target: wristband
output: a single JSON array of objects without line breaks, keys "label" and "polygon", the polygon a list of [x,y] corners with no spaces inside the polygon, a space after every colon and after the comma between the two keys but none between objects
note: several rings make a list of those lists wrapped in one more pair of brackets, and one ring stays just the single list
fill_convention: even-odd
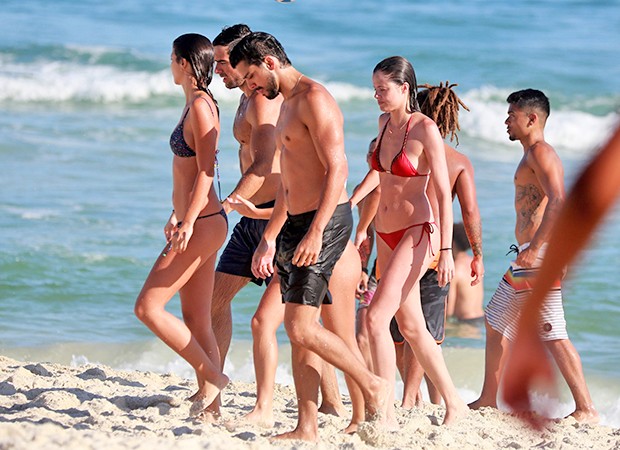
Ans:
[{"label": "wristband", "polygon": [[450,251],[453,249],[451,248],[440,248],[440,251]]}]

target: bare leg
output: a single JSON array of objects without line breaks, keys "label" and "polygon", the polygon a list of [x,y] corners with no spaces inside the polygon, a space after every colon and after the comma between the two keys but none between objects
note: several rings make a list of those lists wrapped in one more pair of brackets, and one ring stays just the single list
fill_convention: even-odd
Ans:
[{"label": "bare leg", "polygon": [[[285,324],[288,336],[291,341],[291,345],[298,346],[310,352],[314,353],[352,378],[362,390],[368,415],[374,415],[380,412],[386,397],[388,388],[385,381],[374,375],[366,368],[360,358],[358,358],[338,336],[321,326],[318,320],[319,311],[315,307],[287,302],[285,312]],[[305,391],[310,387],[301,380],[301,386],[303,390],[297,393],[299,399],[309,399],[315,394]],[[306,430],[316,426],[315,422],[311,424],[299,423],[297,429]],[[310,420],[310,415],[299,415],[299,421]],[[304,373],[303,370],[297,373]]]},{"label": "bare leg", "polygon": [[[419,239],[422,229],[410,229],[405,235],[391,255],[385,244],[379,239],[378,250],[380,259],[380,267],[385,267],[383,276],[369,309],[369,323],[371,335],[375,338],[371,344],[374,366],[382,377],[392,383],[391,399],[386,414],[387,427],[398,426],[395,417],[393,401],[393,382],[395,375],[395,357],[389,331],[389,324],[392,316],[396,314],[401,332],[414,351],[415,355],[440,391],[446,405],[446,413],[443,423],[447,425],[455,422],[467,413],[467,407],[459,396],[446,368],[442,355],[435,341],[427,329],[420,302],[419,280],[427,268],[430,261],[428,243]],[[431,239],[438,245],[439,236],[431,235]],[[381,262],[387,260],[387,265]]]},{"label": "bare leg", "polygon": [[342,402],[342,398],[339,389],[336,373],[334,367],[323,361],[320,380],[321,400],[321,404],[318,410],[323,413],[338,416],[342,416],[347,412],[345,407]]},{"label": "bare leg", "polygon": [[497,397],[501,375],[505,363],[508,347],[507,339],[503,335],[492,328],[486,319],[485,321],[486,331],[485,360],[485,372],[483,385],[481,393],[477,400],[469,404],[470,409],[478,409],[481,407],[490,407],[497,408]]},{"label": "bare leg", "polygon": [[232,335],[232,324],[231,303],[236,294],[249,282],[249,278],[219,272],[215,272],[215,279],[213,291],[213,304],[211,310],[211,314],[213,329],[219,350],[221,361],[220,368],[223,369],[226,357],[230,346]]},{"label": "bare leg", "polygon": [[[155,263],[136,301],[135,314],[156,335],[190,364],[197,374],[199,390],[196,400],[202,402],[197,406],[205,408],[213,401],[229,381],[219,368],[219,358],[216,344],[210,330],[198,331],[199,327],[208,326],[213,285],[213,275],[216,251],[224,241],[226,234],[226,222],[219,216],[196,222],[191,242],[186,251],[180,254],[171,251],[167,256],[160,256]],[[181,291],[184,320],[188,321],[189,325],[164,309],[176,291]],[[196,330],[197,335],[193,334],[192,329]]]},{"label": "bare leg", "polygon": [[252,321],[253,349],[253,355],[257,387],[257,399],[254,409],[244,419],[268,429],[274,425],[273,410],[273,402],[274,388],[278,359],[278,347],[276,332],[284,317],[284,305],[281,298],[279,277],[275,273],[273,278],[263,295]]},{"label": "bare leg", "polygon": [[580,357],[571,341],[567,339],[563,339],[544,342],[552,355],[569,387],[575,401],[576,406],[575,411],[571,414],[578,422],[591,423],[597,423],[599,418],[598,414],[593,404],[584,376]]},{"label": "bare leg", "polygon": [[467,406],[460,397],[450,377],[440,348],[426,328],[426,323],[422,312],[418,289],[415,289],[407,300],[401,304],[401,307],[397,314],[401,332],[410,344],[416,358],[437,388],[446,405],[446,413],[442,424],[449,425],[459,420],[468,413]]},{"label": "bare leg", "polygon": [[298,423],[294,430],[275,436],[275,439],[290,439],[318,442],[318,391],[320,380],[322,367],[324,363],[315,353],[297,344],[291,342],[292,350],[292,366],[298,405]]},{"label": "bare leg", "polygon": [[358,346],[362,354],[367,367],[372,371],[372,356],[370,350],[369,336],[368,332],[367,323],[366,316],[367,318],[367,307],[357,309],[356,318],[356,338]]},{"label": "bare leg", "polygon": [[440,405],[442,401],[441,395],[438,390],[433,383],[426,374],[425,379],[426,381],[429,394],[429,398],[432,404]]},{"label": "bare leg", "polygon": [[406,409],[412,409],[421,406],[423,402],[420,388],[422,379],[424,375],[424,370],[416,358],[409,344],[405,341],[401,347],[403,371],[404,375],[403,382],[404,386],[403,391],[402,407]]},{"label": "bare leg", "polygon": [[[426,254],[428,250],[424,242],[412,252],[414,244],[412,236],[413,230],[407,232],[394,252],[380,239],[377,240],[378,264],[382,269],[383,276],[378,284],[373,300],[368,309],[367,319],[373,363],[373,368],[376,374],[390,383],[390,393],[384,413],[384,424],[387,429],[394,430],[398,429],[399,425],[396,419],[394,404],[395,373],[397,360],[393,341],[390,331],[390,323],[407,294],[414,289],[419,291],[418,282],[422,272],[428,264]],[[416,238],[421,231],[417,230]],[[402,367],[404,375],[404,364]]]},{"label": "bare leg", "polygon": [[[333,298],[333,304],[323,306],[320,311],[325,328],[335,334],[342,340],[359,363],[365,368],[364,359],[357,344],[355,332],[355,289],[361,274],[361,265],[359,254],[350,241],[335,267],[329,284],[329,288]],[[345,371],[345,378],[352,403],[352,420],[344,432],[351,433],[356,431],[358,425],[366,419],[364,404],[364,397],[360,389],[352,378]]]}]

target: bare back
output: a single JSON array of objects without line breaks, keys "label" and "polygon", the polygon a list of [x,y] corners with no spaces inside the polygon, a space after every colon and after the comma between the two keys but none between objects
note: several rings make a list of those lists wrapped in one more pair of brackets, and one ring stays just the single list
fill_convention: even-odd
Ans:
[{"label": "bare back", "polygon": [[[323,196],[326,185],[326,173],[333,162],[346,165],[346,157],[344,151],[343,117],[334,99],[322,85],[306,78],[299,85],[296,93],[284,101],[276,129],[277,146],[280,151],[282,175],[282,182],[287,209],[290,214],[297,214],[318,209],[319,203]],[[346,179],[341,179],[342,187],[338,203],[345,203],[348,199],[345,188]]]}]

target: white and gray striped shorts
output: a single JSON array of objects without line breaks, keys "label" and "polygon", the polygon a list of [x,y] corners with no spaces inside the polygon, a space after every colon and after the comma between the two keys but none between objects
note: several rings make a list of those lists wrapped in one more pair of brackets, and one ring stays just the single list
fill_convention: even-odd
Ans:
[{"label": "white and gray striped shorts", "polygon": [[[521,268],[513,262],[508,270],[504,275],[497,289],[485,310],[486,319],[491,327],[512,342],[516,339],[518,321],[523,305],[531,292],[531,285],[537,273],[546,249],[545,243],[539,252],[535,267],[531,268]],[[563,339],[568,339],[566,324],[563,307],[560,280],[558,280],[547,295],[541,310],[541,319],[539,325],[539,333],[542,341],[549,341]],[[520,250],[526,248],[528,244],[520,245]]]}]

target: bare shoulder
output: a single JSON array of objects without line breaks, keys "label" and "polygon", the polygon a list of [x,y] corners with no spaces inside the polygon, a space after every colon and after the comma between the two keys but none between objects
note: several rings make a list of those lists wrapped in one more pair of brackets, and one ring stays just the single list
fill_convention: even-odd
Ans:
[{"label": "bare shoulder", "polygon": [[473,172],[473,166],[469,158],[449,145],[445,143],[444,147],[446,151],[446,155],[449,165],[462,170],[469,172]]},{"label": "bare shoulder", "polygon": [[551,164],[556,164],[561,166],[561,162],[559,156],[553,147],[545,141],[541,141],[536,143],[529,148],[527,152],[527,161],[530,166],[535,166]]},{"label": "bare shoulder", "polygon": [[321,84],[313,80],[309,80],[298,94],[297,107],[301,114],[307,117],[311,117],[315,119],[334,119],[338,118],[342,121],[342,113],[336,101],[329,91]]},{"label": "bare shoulder", "polygon": [[278,118],[283,99],[282,95],[278,95],[275,99],[271,100],[260,94],[254,93],[248,100],[246,111],[246,118],[250,124],[255,125],[259,123],[269,122],[275,124]]},{"label": "bare shoulder", "polygon": [[195,112],[199,119],[203,120],[212,121],[217,117],[217,108],[212,98],[206,94],[204,95],[196,95],[192,100],[190,109]]}]

